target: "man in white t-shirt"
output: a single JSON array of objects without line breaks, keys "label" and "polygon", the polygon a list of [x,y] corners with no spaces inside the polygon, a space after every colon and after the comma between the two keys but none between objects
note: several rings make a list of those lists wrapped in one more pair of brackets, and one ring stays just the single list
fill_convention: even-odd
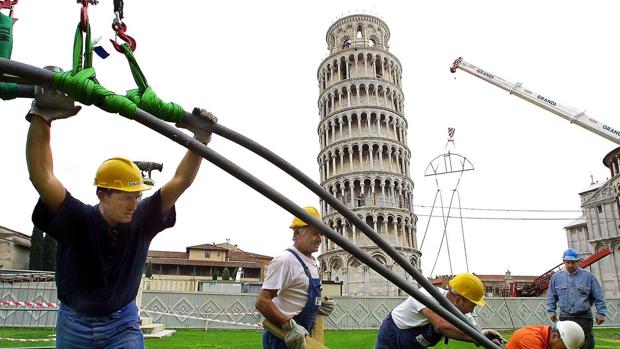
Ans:
[{"label": "man in white t-shirt", "polygon": [[[437,344],[443,336],[462,341],[473,342],[473,339],[436,313],[412,297],[408,297],[404,302],[399,305],[384,319],[379,330],[378,338],[375,349],[416,348],[422,348],[431,347]],[[484,306],[483,292],[484,288],[483,284],[477,276],[469,273],[463,273],[457,275],[449,281],[450,290],[437,289],[444,296],[464,314],[472,313],[476,305]],[[425,288],[420,288],[420,292],[434,302],[438,303]]]},{"label": "man in white t-shirt", "polygon": [[[305,349],[305,336],[311,332],[319,312],[323,315],[329,315],[333,309],[333,300],[323,300],[321,296],[321,286],[317,262],[312,253],[317,252],[322,241],[322,236],[312,227],[295,217],[290,227],[294,232],[293,238],[294,244],[281,255],[274,258],[269,264],[266,277],[256,301],[256,309],[271,322],[283,328],[285,335],[284,341],[267,331],[263,334],[263,349]],[[313,207],[306,207],[305,211],[320,220],[319,212]]]}]

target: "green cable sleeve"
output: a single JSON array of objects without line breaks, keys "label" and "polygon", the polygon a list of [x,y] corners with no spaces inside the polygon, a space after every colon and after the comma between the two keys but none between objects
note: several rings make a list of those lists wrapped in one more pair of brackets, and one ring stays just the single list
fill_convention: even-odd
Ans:
[{"label": "green cable sleeve", "polygon": [[4,100],[8,100],[15,99],[17,96],[17,85],[14,83],[8,83],[0,82],[0,99]]},{"label": "green cable sleeve", "polygon": [[[1,13],[0,14],[0,57],[10,59],[12,54],[13,42],[12,34],[13,22],[12,18]],[[0,99],[5,100],[9,100],[17,98],[17,85],[14,83],[8,83],[0,82]]]},{"label": "green cable sleeve", "polygon": [[86,68],[74,74],[72,71],[59,73],[55,73],[52,80],[52,86],[57,89],[61,90],[81,103],[87,105],[95,105],[105,111],[112,113],[117,113],[130,119],[134,117],[137,107],[134,103],[124,96],[117,95],[113,92],[106,89],[97,83],[95,81],[96,74],[93,68]]},{"label": "green cable sleeve", "polygon": [[13,42],[12,34],[13,22],[12,18],[0,13],[0,57],[10,59],[12,54]]},{"label": "green cable sleeve", "polygon": [[137,105],[141,109],[153,115],[162,120],[170,122],[180,122],[185,115],[184,109],[179,105],[172,102],[166,103],[158,97],[149,85],[143,93],[138,89],[127,91],[127,98]]}]

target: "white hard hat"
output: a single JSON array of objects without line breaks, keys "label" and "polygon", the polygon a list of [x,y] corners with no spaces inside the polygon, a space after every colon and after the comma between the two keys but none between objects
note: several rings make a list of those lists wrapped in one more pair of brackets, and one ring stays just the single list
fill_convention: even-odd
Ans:
[{"label": "white hard hat", "polygon": [[583,330],[580,325],[572,321],[558,321],[555,326],[559,334],[567,349],[577,349],[581,347],[585,339],[585,335]]}]

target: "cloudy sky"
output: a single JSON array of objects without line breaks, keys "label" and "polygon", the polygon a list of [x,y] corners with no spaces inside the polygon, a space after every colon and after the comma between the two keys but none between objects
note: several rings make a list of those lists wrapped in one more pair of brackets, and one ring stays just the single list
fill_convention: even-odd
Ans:
[{"label": "cloudy sky", "polygon": [[[512,82],[522,82],[525,87],[586,112],[599,121],[618,126],[617,83],[619,79],[617,34],[620,30],[613,2],[549,1],[474,1],[462,2],[342,1],[287,2],[283,1],[180,2],[126,0],[125,23],[138,44],[135,55],[151,86],[163,99],[180,103],[187,111],[198,105],[216,113],[222,124],[254,139],[318,180],[318,96],[317,67],[328,55],[325,34],[330,25],[340,17],[361,12],[382,18],[391,29],[390,50],[402,63],[404,92],[416,210],[418,217],[418,243],[427,231],[423,249],[422,269],[425,275],[451,272],[447,253],[443,249],[433,270],[443,228],[441,217],[428,218],[439,185],[446,207],[454,188],[455,176],[424,177],[426,167],[434,158],[446,152],[447,127],[456,127],[454,152],[469,158],[476,170],[464,173],[458,188],[461,207],[479,209],[458,211],[456,201],[451,213],[470,218],[450,218],[447,228],[453,272],[466,271],[462,234],[465,238],[470,272],[539,275],[557,264],[567,244],[563,227],[580,215],[579,192],[589,186],[592,177],[601,182],[610,176],[601,159],[616,145],[461,71],[451,75],[448,68],[456,57],[463,56],[465,60]],[[205,160],[193,187],[177,202],[177,226],[160,234],[151,244],[151,249],[179,251],[196,244],[230,241],[251,252],[275,255],[290,244],[290,214]],[[77,117],[53,123],[53,143],[56,175],[73,194],[87,203],[96,203],[93,176],[101,161],[114,156],[164,163],[164,171],[153,176],[159,186],[171,177],[185,149],[141,125],[87,106]],[[74,1],[22,1],[16,8],[13,59],[36,66],[55,65],[70,69],[74,33],[81,7]],[[33,230],[29,216],[38,196],[28,180],[24,156],[27,122],[23,119],[30,101],[14,100],[0,104],[2,153],[0,225],[28,234]],[[111,48],[112,0],[106,0],[89,10],[93,34],[112,55],[104,61],[96,57],[94,65],[102,85],[120,94],[135,87],[125,59]],[[224,139],[215,136],[210,147],[256,175],[300,205],[318,205],[318,198],[268,163]]]}]

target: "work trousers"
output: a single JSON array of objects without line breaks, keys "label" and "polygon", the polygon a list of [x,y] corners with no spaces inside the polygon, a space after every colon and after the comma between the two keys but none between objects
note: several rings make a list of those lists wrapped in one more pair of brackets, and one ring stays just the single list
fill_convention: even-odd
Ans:
[{"label": "work trousers", "polygon": [[100,349],[144,349],[144,342],[143,335],[140,328],[137,306],[132,302],[118,311],[106,316],[93,316],[81,314],[77,312],[62,303],[58,312],[56,332],[56,348],[61,349],[83,349],[87,348]]}]

